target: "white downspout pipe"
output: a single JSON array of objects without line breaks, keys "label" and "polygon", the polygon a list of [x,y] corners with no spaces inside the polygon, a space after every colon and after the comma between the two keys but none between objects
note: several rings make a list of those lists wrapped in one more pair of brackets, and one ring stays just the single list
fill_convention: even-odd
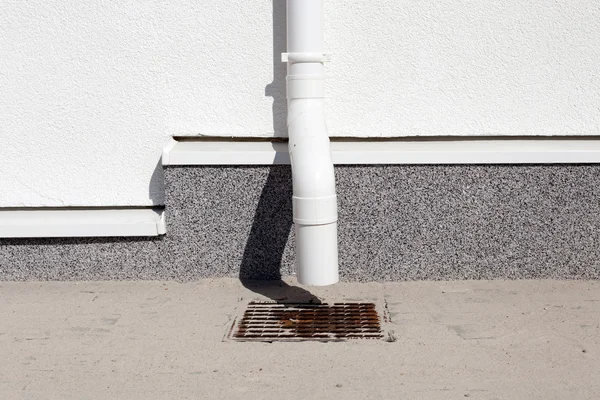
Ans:
[{"label": "white downspout pipe", "polygon": [[287,0],[287,52],[281,58],[288,63],[287,87],[289,151],[291,160],[293,180],[293,213],[296,237],[296,265],[298,282],[305,285],[324,286],[339,282],[337,239],[337,207],[334,172],[329,139],[326,129],[324,106],[324,64],[326,57],[323,53],[323,0]]}]

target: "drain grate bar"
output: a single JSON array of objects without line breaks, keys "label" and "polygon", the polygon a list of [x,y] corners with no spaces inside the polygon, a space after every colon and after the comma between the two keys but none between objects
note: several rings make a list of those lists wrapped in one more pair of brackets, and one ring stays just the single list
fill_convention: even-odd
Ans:
[{"label": "drain grate bar", "polygon": [[324,341],[354,339],[378,339],[383,337],[379,317],[374,303],[307,304],[303,303],[291,304],[281,303],[251,302],[237,326],[232,332],[231,338],[237,340],[273,341],[280,340],[311,340]]}]

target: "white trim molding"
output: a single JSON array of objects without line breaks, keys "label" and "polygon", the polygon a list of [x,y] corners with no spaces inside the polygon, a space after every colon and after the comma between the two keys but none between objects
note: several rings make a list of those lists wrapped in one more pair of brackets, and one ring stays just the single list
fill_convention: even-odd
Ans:
[{"label": "white trim molding", "polygon": [[93,237],[158,236],[166,233],[164,210],[160,209],[141,208],[113,209],[79,209],[75,208],[55,209],[40,209],[0,209],[0,238],[67,237]]},{"label": "white trim molding", "polygon": [[[349,164],[369,165],[376,164],[560,164],[600,163],[600,140],[596,139],[512,139],[408,140],[376,140],[372,141],[350,140],[334,140],[331,144],[333,162],[338,165]],[[253,141],[229,141],[189,140],[171,141],[163,153],[162,165],[273,165],[290,163],[286,142]]]}]

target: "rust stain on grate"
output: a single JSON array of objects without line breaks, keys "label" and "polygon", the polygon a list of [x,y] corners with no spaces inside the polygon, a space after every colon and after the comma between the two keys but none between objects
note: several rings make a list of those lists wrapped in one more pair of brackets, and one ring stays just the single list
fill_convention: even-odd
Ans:
[{"label": "rust stain on grate", "polygon": [[379,339],[383,337],[379,317],[374,303],[336,303],[331,305],[325,304],[290,304],[259,302],[251,302],[236,328],[235,321],[230,337],[235,340],[250,341],[336,341],[350,339]]}]

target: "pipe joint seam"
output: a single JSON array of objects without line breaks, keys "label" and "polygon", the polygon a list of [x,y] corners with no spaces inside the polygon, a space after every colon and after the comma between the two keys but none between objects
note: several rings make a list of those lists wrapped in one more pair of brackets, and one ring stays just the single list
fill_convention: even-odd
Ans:
[{"label": "pipe joint seam", "polygon": [[287,84],[287,99],[300,99],[321,98],[325,98],[325,93],[324,76],[296,75],[291,75],[286,78]]},{"label": "pipe joint seam", "polygon": [[337,207],[337,195],[314,198],[305,198],[293,196],[293,219],[296,224],[307,225],[324,225],[333,223],[338,220]]},{"label": "pipe joint seam", "polygon": [[281,53],[281,61],[285,63],[321,63],[330,62],[331,58],[330,54],[317,53],[305,52],[292,52],[288,53]]}]

